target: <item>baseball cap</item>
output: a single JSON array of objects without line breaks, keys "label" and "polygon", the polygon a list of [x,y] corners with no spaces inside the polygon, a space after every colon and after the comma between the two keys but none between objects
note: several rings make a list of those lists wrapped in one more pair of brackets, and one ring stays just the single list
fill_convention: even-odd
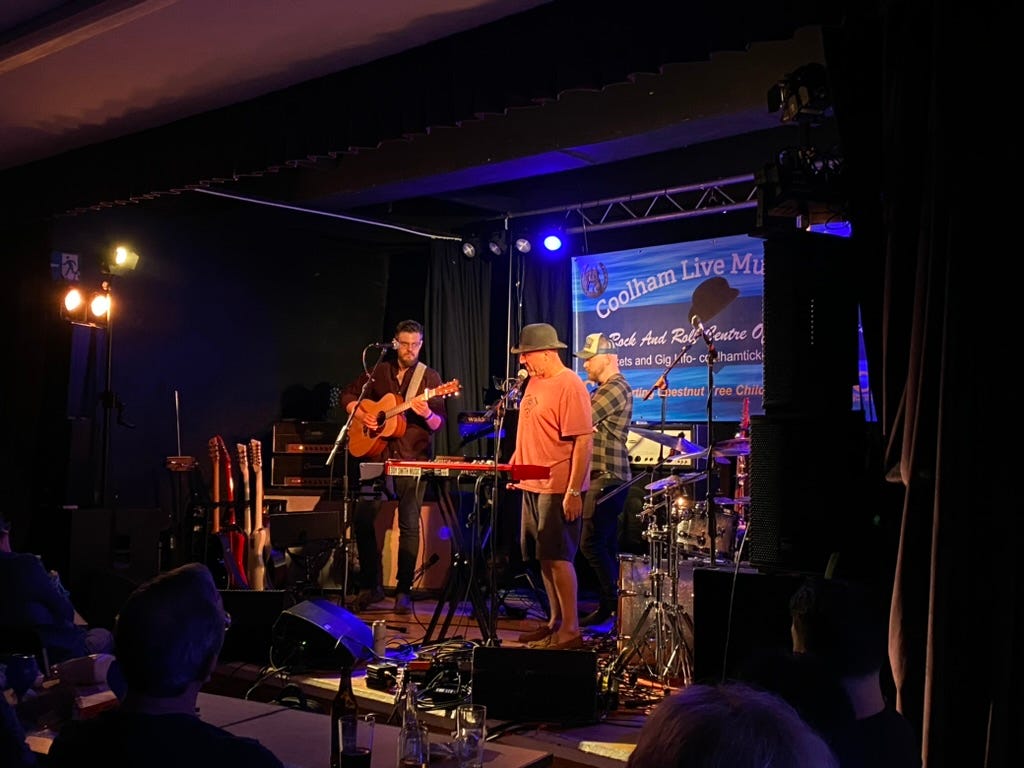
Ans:
[{"label": "baseball cap", "polygon": [[595,333],[587,336],[583,347],[580,351],[575,353],[575,356],[585,360],[601,354],[617,354],[616,346],[608,337],[601,333]]}]

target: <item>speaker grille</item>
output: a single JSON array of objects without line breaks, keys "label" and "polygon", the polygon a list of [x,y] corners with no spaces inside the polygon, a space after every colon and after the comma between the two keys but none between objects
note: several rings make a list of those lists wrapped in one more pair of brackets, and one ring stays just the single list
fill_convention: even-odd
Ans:
[{"label": "speaker grille", "polygon": [[751,420],[750,482],[751,486],[750,520],[747,533],[750,562],[756,566],[782,567],[822,574],[831,554],[839,550],[853,523],[863,485],[863,459],[864,429],[862,414],[849,412],[835,416],[817,415],[753,416]]}]

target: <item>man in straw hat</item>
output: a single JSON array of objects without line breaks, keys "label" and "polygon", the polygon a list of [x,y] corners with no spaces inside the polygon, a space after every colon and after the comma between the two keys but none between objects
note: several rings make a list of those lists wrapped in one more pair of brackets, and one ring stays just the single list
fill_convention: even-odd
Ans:
[{"label": "man in straw hat", "polygon": [[536,555],[550,606],[549,623],[532,632],[523,633],[519,639],[533,647],[552,649],[582,648],[577,607],[577,583],[574,561],[579,544],[582,520],[582,494],[588,489],[593,437],[590,398],[584,383],[571,369],[565,366],[557,351],[567,348],[550,324],[540,323],[524,326],[518,346],[511,349],[530,376],[520,403],[516,448],[510,460],[512,464],[543,465],[551,470],[547,480],[521,480],[517,485],[523,492],[521,534],[524,561]]}]

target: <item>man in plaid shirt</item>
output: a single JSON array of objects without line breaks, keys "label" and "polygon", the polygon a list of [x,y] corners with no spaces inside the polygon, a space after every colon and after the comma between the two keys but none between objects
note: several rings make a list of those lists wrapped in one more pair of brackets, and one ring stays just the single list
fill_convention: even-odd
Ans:
[{"label": "man in plaid shirt", "polygon": [[617,609],[618,553],[619,520],[627,497],[624,488],[597,506],[596,500],[630,480],[631,473],[626,446],[627,435],[632,415],[632,389],[619,369],[616,347],[606,335],[595,333],[587,336],[583,349],[575,354],[581,359],[589,380],[597,383],[599,387],[590,395],[594,433],[590,486],[584,497],[582,514],[583,518],[580,548],[596,575],[600,594],[598,609],[580,619],[580,627],[599,625],[614,615]]}]

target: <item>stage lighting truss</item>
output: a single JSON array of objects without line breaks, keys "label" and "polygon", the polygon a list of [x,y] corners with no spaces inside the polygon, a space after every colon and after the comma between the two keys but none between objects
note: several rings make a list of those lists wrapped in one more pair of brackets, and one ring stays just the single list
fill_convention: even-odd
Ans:
[{"label": "stage lighting truss", "polygon": [[567,235],[655,223],[719,213],[727,213],[757,207],[757,187],[754,174],[746,174],[700,183],[689,184],[671,188],[581,203],[571,207],[560,207],[510,214],[510,218],[517,218],[562,213],[565,220],[561,232]]}]

